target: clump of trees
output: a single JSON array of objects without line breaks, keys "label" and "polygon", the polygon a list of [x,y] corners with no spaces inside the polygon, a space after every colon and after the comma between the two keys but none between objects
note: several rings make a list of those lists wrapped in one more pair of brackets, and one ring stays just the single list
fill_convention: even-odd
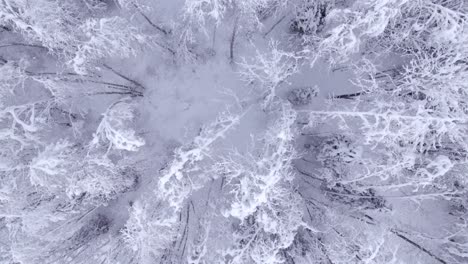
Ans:
[{"label": "clump of trees", "polygon": [[[94,213],[100,207],[114,200],[122,194],[135,189],[139,177],[130,160],[123,160],[114,156],[127,151],[135,151],[144,145],[144,141],[133,128],[134,114],[134,100],[143,95],[143,86],[107,65],[102,65],[104,58],[126,57],[134,55],[151,40],[132,25],[126,16],[106,16],[112,6],[100,1],[8,1],[0,3],[0,23],[3,29],[0,55],[1,87],[0,140],[5,147],[1,152],[1,204],[0,227],[3,233],[2,238],[6,246],[1,248],[8,263],[32,263],[64,261],[70,254],[109,230],[109,219]],[[100,116],[92,117],[103,103],[110,105]],[[43,61],[44,65],[35,65],[38,58]],[[109,81],[102,74],[112,75]],[[60,245],[67,240],[72,244]]]},{"label": "clump of trees", "polygon": [[[428,263],[465,263],[467,259],[467,138],[468,6],[465,1],[427,0],[288,0],[187,0],[180,3],[164,3],[179,9],[175,21],[158,21],[158,6],[154,3],[132,0],[107,1],[91,0],[2,0],[0,6],[0,141],[0,260],[9,263],[148,263],[397,263],[410,261],[414,256],[401,250],[402,245],[409,246]],[[186,65],[196,66],[215,58],[229,64],[245,85],[238,90],[251,90],[243,99],[233,90],[233,103],[213,121],[203,125],[196,136],[173,149],[163,167],[157,169],[154,154],[137,125],[142,102],[150,87],[130,74],[124,60],[145,52],[158,52],[169,60],[157,64],[177,69]],[[303,76],[318,68],[333,73],[344,71],[351,77],[352,92],[322,99],[323,88],[309,84],[297,86]],[[412,230],[399,215],[423,209],[434,217],[418,216],[429,225],[449,224],[446,229],[430,232],[423,227]],[[225,54],[215,54],[215,36],[223,40]],[[243,57],[240,43],[249,43],[255,53]],[[119,212],[111,211],[110,203],[119,208]]]}]

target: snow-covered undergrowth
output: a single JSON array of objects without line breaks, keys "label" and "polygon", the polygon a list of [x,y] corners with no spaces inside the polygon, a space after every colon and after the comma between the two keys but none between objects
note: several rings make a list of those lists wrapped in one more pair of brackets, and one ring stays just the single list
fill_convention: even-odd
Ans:
[{"label": "snow-covered undergrowth", "polygon": [[467,135],[468,109],[468,4],[462,0],[153,0],[4,0],[0,2],[0,176],[0,263],[104,263],[113,264],[186,263],[278,264],[311,263],[468,263]]}]

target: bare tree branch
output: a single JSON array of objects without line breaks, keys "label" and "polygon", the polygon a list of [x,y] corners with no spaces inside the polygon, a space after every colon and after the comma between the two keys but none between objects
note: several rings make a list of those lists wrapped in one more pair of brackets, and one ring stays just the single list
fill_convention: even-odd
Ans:
[{"label": "bare tree branch", "polygon": [[238,28],[238,24],[239,16],[236,16],[235,20],[232,34],[230,42],[230,63],[233,64],[234,62],[234,52],[235,40]]},{"label": "bare tree branch", "polygon": [[111,71],[115,74],[124,79],[132,83],[136,86],[144,90],[146,90],[146,89],[142,84],[135,80],[130,78],[119,72],[114,69],[106,64],[103,64],[103,66]]},{"label": "bare tree branch", "polygon": [[437,256],[433,253],[417,243],[405,236],[398,231],[394,229],[392,229],[389,231],[402,239],[420,250],[424,252],[439,262],[443,264],[446,264],[449,263],[439,257]]},{"label": "bare tree branch", "polygon": [[272,26],[263,36],[264,38],[268,37],[266,36],[271,33],[276,27],[277,26],[286,18],[289,13],[288,13],[284,15],[274,24]]},{"label": "bare tree branch", "polygon": [[20,46],[36,48],[44,49],[48,50],[48,48],[41,45],[33,44],[22,43],[18,43],[14,42],[15,43],[0,44],[0,48],[16,46]]},{"label": "bare tree branch", "polygon": [[172,33],[170,31],[165,29],[160,26],[157,25],[149,19],[149,17],[145,14],[144,13],[137,4],[134,3],[134,5],[137,10],[142,17],[153,27],[165,35],[168,35]]}]

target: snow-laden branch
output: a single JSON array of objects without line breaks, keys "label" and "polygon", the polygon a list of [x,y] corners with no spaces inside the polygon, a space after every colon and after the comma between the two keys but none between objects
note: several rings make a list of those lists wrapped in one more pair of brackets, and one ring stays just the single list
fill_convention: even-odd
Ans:
[{"label": "snow-laden branch", "polygon": [[103,115],[103,117],[93,137],[92,146],[97,146],[102,142],[107,143],[109,149],[114,148],[120,150],[135,151],[146,143],[143,139],[135,135],[135,131],[128,127],[129,122],[134,119],[133,106],[132,104],[125,101],[119,101],[109,107]]},{"label": "snow-laden branch", "polygon": [[110,17],[112,18],[90,19],[86,20],[79,28],[81,31],[86,32],[86,40],[81,42],[77,47],[77,50],[74,57],[69,63],[77,73],[86,75],[89,62],[108,56],[113,57],[130,57],[136,55],[137,49],[135,48],[135,44],[143,44],[149,42],[146,36],[140,33],[138,29],[132,26],[129,26],[127,21],[119,17]]},{"label": "snow-laden branch", "polygon": [[249,59],[243,58],[242,62],[237,63],[240,67],[239,72],[241,78],[247,82],[257,86],[260,91],[264,99],[262,103],[264,108],[270,106],[276,97],[276,91],[279,85],[285,82],[287,82],[289,77],[297,73],[299,70],[301,56],[291,52],[285,51],[280,49],[277,42],[271,41],[269,44],[269,53],[262,53],[257,50],[256,55],[253,59]]},{"label": "snow-laden branch", "polygon": [[397,144],[401,142],[411,145],[416,149],[422,151],[441,146],[446,144],[445,140],[460,144],[465,144],[465,140],[466,130],[464,126],[467,120],[454,117],[439,117],[424,113],[412,115],[402,111],[389,109],[383,112],[373,111],[324,111],[320,110],[306,111],[310,116],[312,122],[315,118],[324,119],[330,118],[337,119],[340,123],[341,128],[351,128],[348,123],[350,118],[360,121],[359,130],[364,131],[365,140],[369,144]]}]

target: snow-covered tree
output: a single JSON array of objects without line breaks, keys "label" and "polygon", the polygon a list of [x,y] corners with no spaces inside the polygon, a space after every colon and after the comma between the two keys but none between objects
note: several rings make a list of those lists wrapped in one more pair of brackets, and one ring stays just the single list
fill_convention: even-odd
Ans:
[{"label": "snow-covered tree", "polygon": [[284,51],[278,47],[278,43],[269,42],[270,52],[266,54],[263,54],[258,51],[255,57],[250,60],[244,58],[243,62],[239,63],[240,68],[239,73],[242,79],[252,84],[259,89],[263,98],[262,106],[266,108],[275,101],[275,97],[277,97],[277,90],[280,85],[288,82],[288,78],[298,72],[301,56],[297,55],[292,52]]},{"label": "snow-covered tree", "polygon": [[222,163],[216,165],[218,173],[227,176],[227,187],[233,198],[229,209],[225,212],[225,216],[231,216],[240,220],[239,230],[235,234],[235,243],[233,248],[227,251],[225,257],[229,259],[229,263],[283,263],[281,251],[287,248],[293,243],[297,230],[304,225],[302,218],[302,210],[300,200],[293,190],[292,182],[293,178],[292,161],[296,156],[292,143],[294,136],[294,123],[296,119],[295,111],[290,108],[287,104],[278,106],[278,118],[260,141],[261,147],[250,155],[237,154],[226,158]]},{"label": "snow-covered tree", "polygon": [[147,37],[140,33],[137,28],[128,25],[128,21],[119,17],[109,17],[111,18],[92,19],[88,19],[78,28],[85,33],[85,39],[79,42],[76,48],[74,57],[68,62],[73,68],[76,73],[83,74],[87,73],[88,64],[105,57],[128,57],[135,56],[137,52],[136,44],[144,44],[148,42]]},{"label": "snow-covered tree", "polygon": [[106,56],[127,57],[135,55],[138,45],[148,42],[147,38],[122,17],[97,17],[106,6],[103,2],[95,1],[56,1],[44,0],[38,1],[8,0],[0,5],[0,20],[2,24],[12,26],[14,31],[17,32],[33,45],[39,45],[62,58],[64,63],[72,67],[76,73],[83,74],[87,73],[93,62]]}]

